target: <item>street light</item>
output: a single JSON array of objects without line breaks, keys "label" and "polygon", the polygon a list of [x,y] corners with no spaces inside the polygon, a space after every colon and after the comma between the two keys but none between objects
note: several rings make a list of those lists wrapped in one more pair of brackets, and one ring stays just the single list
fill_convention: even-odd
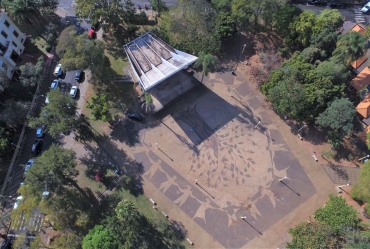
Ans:
[{"label": "street light", "polygon": [[304,128],[308,126],[307,125],[303,125],[299,130],[298,128],[298,132]]},{"label": "street light", "polygon": [[246,44],[243,45],[242,53],[240,54],[243,54],[246,47]]},{"label": "street light", "polygon": [[18,148],[22,148],[21,147],[13,143],[10,144]]},{"label": "street light", "polygon": [[11,198],[13,196],[6,196],[0,195],[0,198]]}]

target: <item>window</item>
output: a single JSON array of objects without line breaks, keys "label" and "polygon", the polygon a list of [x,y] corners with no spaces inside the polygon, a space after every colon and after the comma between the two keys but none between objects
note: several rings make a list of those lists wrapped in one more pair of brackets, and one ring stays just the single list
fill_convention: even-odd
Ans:
[{"label": "window", "polygon": [[15,37],[18,37],[19,35],[17,31],[16,33],[15,29],[13,33]]},{"label": "window", "polygon": [[5,31],[1,31],[1,35],[6,38],[8,37],[8,36]]},{"label": "window", "polygon": [[10,25],[8,21],[6,19],[4,23],[6,27],[9,27]]},{"label": "window", "polygon": [[21,40],[21,43],[23,43],[23,37]]},{"label": "window", "polygon": [[13,46],[17,47],[17,45],[13,40],[12,42]]}]

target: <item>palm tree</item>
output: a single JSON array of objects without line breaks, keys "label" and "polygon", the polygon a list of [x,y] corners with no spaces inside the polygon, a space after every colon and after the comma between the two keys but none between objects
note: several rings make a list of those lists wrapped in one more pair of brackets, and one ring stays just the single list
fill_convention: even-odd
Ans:
[{"label": "palm tree", "polygon": [[351,32],[340,36],[340,38],[338,39],[336,48],[333,53],[333,57],[339,60],[345,64],[348,67],[351,63],[359,58],[364,55],[364,53],[366,46],[366,37],[363,35],[357,32]]},{"label": "palm tree", "polygon": [[139,219],[139,214],[133,202],[125,200],[121,201],[121,203],[120,201],[115,209],[116,214],[118,218],[118,219],[128,222],[134,221]]},{"label": "palm tree", "polygon": [[202,72],[203,70],[202,76],[202,80],[200,81],[204,81],[203,80],[204,75],[207,76],[209,72],[214,72],[216,66],[218,62],[218,58],[217,57],[210,54],[205,54],[204,52],[200,52],[199,55],[197,62],[194,65],[195,69],[196,68],[202,67]]}]

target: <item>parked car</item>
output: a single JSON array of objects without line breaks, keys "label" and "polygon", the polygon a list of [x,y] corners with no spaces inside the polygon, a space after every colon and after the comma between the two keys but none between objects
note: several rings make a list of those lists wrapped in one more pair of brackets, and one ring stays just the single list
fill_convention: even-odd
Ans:
[{"label": "parked car", "polygon": [[25,173],[34,163],[34,160],[31,159],[27,161],[29,162],[26,163],[25,169]]},{"label": "parked car", "polygon": [[77,70],[75,74],[75,80],[78,82],[80,82],[82,78],[83,72],[82,70]]},{"label": "parked car", "polygon": [[142,115],[138,113],[135,113],[128,111],[127,110],[126,115],[127,117],[133,120],[137,121],[141,121],[143,117],[142,116]]},{"label": "parked car", "polygon": [[51,85],[50,88],[52,89],[56,89],[59,85],[59,80],[53,80]]},{"label": "parked car", "polygon": [[312,0],[311,3],[315,5],[327,5],[327,1],[325,0]]},{"label": "parked car", "polygon": [[32,146],[31,153],[32,151],[33,155],[36,155],[40,154],[42,147],[42,143],[44,142],[40,139],[36,139],[33,144]]},{"label": "parked car", "polygon": [[15,199],[17,200],[15,201],[13,209],[17,209],[17,208],[23,199],[23,196],[19,196]]},{"label": "parked car", "polygon": [[370,2],[366,4],[361,10],[361,12],[366,13],[370,10]]},{"label": "parked car", "polygon": [[12,245],[11,241],[13,240],[10,238],[8,238],[4,241],[3,242],[1,246],[1,249],[11,249]]},{"label": "parked car", "polygon": [[339,1],[332,1],[328,3],[328,6],[332,8],[342,8],[343,6],[343,4]]},{"label": "parked car", "polygon": [[58,64],[55,69],[54,71],[54,75],[57,77],[63,76],[62,75],[63,73],[62,68],[62,64]]},{"label": "parked car", "polygon": [[36,131],[36,137],[40,138],[43,137],[45,129],[45,125],[41,125]]},{"label": "parked car", "polygon": [[70,91],[70,97],[74,99],[76,98],[78,90],[78,87],[77,86],[73,86]]}]

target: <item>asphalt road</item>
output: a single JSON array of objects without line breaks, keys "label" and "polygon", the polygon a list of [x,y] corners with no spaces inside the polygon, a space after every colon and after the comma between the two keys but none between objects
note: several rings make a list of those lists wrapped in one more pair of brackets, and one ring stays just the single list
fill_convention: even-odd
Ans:
[{"label": "asphalt road", "polygon": [[[300,4],[294,4],[298,7],[304,10],[309,10],[313,11],[318,14],[325,9],[330,7],[323,6],[319,6]],[[343,9],[338,9],[338,10],[342,15],[345,19],[347,21],[354,21],[355,15],[354,10],[349,8],[341,8]],[[366,24],[369,23],[369,16],[365,14],[364,16],[366,20]]]}]

